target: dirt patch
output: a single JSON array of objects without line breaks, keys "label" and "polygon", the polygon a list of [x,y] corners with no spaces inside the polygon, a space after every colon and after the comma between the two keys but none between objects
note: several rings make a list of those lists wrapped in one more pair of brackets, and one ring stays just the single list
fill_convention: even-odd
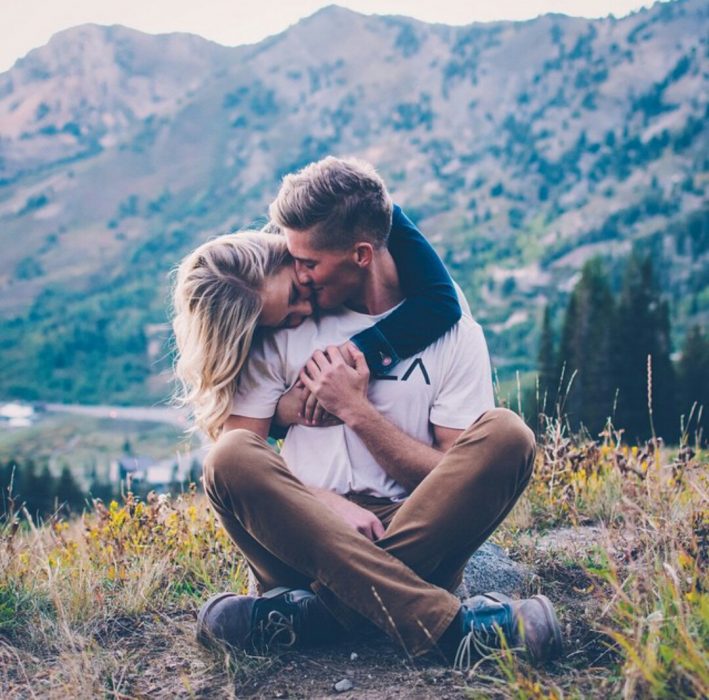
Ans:
[{"label": "dirt patch", "polygon": [[[334,648],[313,650],[309,654],[291,653],[275,659],[263,673],[245,673],[241,680],[237,672],[235,687],[238,696],[291,698],[352,697],[356,696],[384,700],[406,697],[425,698],[455,698],[464,696],[466,688],[465,677],[444,666],[442,661],[431,657],[423,659],[406,659],[392,643],[384,639],[372,640],[338,645]],[[335,686],[351,688],[339,692]]]},{"label": "dirt patch", "polygon": [[[77,632],[71,649],[46,648],[41,655],[22,649],[22,641],[13,639],[12,656],[0,660],[10,664],[10,672],[0,673],[0,697],[21,698],[33,695],[51,698],[66,697],[67,689],[79,687],[73,695],[131,698],[303,698],[354,697],[381,700],[404,698],[436,699],[482,697],[509,697],[514,694],[502,665],[489,660],[466,674],[454,671],[436,654],[410,659],[393,643],[379,636],[299,653],[291,652],[269,657],[219,654],[205,650],[195,641],[196,613],[200,601],[196,600],[192,609],[155,610],[138,615],[104,618]],[[563,694],[579,694],[583,697],[603,697],[610,669],[617,659],[609,639],[598,625],[609,596],[566,551],[545,551],[540,548],[525,567],[533,573],[535,589],[545,593],[555,603],[564,635],[565,651],[563,658],[540,671],[526,667],[523,661],[514,661],[525,669],[522,676],[539,680],[544,688],[556,688]]]}]

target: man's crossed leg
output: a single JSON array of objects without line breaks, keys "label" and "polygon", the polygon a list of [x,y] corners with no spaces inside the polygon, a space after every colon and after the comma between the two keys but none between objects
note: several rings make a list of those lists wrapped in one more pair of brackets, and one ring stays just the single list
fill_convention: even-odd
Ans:
[{"label": "man's crossed leg", "polygon": [[[527,602],[524,609],[508,600],[477,600],[478,613],[466,609],[452,593],[460,582],[467,559],[488,538],[512,508],[530,480],[534,458],[534,436],[517,415],[505,409],[491,409],[464,431],[435,467],[404,502],[395,504],[353,496],[357,502],[382,518],[387,531],[376,543],[361,535],[322,502],[290,472],[282,458],[261,438],[247,429],[225,432],[212,450],[205,465],[205,487],[210,500],[229,534],[246,557],[263,591],[278,586],[313,589],[317,597],[314,604],[326,613],[311,615],[311,624],[327,627],[320,636],[315,630],[298,630],[304,638],[323,641],[336,629],[354,630],[367,619],[397,641],[413,656],[439,647],[449,656],[477,623],[514,638],[525,625],[526,645],[532,656],[540,660],[559,652],[560,638],[551,606],[543,596]],[[232,625],[252,626],[255,620],[249,615],[230,618]],[[210,624],[210,616],[201,616],[202,623]]]}]

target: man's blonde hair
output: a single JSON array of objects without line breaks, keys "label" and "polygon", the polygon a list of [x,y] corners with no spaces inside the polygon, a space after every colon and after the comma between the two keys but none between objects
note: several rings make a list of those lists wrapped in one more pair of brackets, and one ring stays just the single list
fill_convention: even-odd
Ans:
[{"label": "man's blonde hair", "polygon": [[184,258],[176,272],[173,293],[173,327],[177,352],[175,372],[180,384],[176,399],[179,404],[191,407],[196,427],[215,440],[230,412],[239,374],[246,360],[263,305],[261,293],[266,278],[290,262],[284,237],[262,232],[242,232],[222,236],[205,243]]},{"label": "man's blonde hair", "polygon": [[296,173],[288,175],[284,178],[277,197],[269,207],[270,218],[277,226],[298,231],[308,231],[311,236],[309,243],[316,249],[346,249],[358,241],[365,240],[378,247],[386,246],[392,220],[392,202],[382,179],[368,162],[356,159],[340,159],[329,156],[319,161],[312,163]]}]

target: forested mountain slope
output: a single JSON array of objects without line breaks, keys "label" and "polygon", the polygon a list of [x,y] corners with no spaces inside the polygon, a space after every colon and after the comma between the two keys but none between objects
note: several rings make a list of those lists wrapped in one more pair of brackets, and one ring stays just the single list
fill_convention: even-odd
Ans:
[{"label": "forested mountain slope", "polygon": [[258,45],[226,48],[191,35],[150,36],[124,27],[81,26],[61,33],[0,76],[0,343],[0,396],[90,401],[137,401],[164,395],[167,272],[186,250],[211,236],[262,220],[282,175],[326,154],[362,156],[377,165],[398,201],[430,236],[468,294],[476,317],[484,324],[498,367],[532,367],[542,305],[564,300],[584,260],[598,252],[607,257],[610,271],[634,244],[655,256],[677,330],[709,316],[709,227],[706,204],[709,10],[703,0],[676,0],[621,19],[585,20],[551,14],[534,20],[453,27],[426,24],[408,18],[365,16],[332,5]]}]

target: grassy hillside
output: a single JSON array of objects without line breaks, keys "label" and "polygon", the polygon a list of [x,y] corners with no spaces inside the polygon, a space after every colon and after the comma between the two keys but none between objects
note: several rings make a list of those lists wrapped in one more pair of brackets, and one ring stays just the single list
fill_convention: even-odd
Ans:
[{"label": "grassy hillside", "polygon": [[202,601],[216,590],[245,590],[244,564],[200,496],[191,493],[175,500],[154,499],[97,505],[79,521],[55,520],[35,529],[20,513],[0,525],[0,693],[5,697],[228,697],[310,697],[328,695],[343,676],[353,681],[356,692],[371,698],[489,696],[508,698],[706,697],[709,692],[709,614],[706,513],[707,455],[685,442],[677,453],[658,449],[652,444],[622,448],[611,429],[598,444],[567,435],[560,424],[551,423],[540,444],[534,481],[494,539],[537,572],[535,587],[548,595],[559,608],[566,647],[564,657],[544,670],[535,670],[505,651],[465,675],[448,671],[436,658],[409,660],[391,644],[379,641],[342,644],[333,649],[268,658],[237,655],[226,659],[200,649],[194,639],[195,613]]}]

